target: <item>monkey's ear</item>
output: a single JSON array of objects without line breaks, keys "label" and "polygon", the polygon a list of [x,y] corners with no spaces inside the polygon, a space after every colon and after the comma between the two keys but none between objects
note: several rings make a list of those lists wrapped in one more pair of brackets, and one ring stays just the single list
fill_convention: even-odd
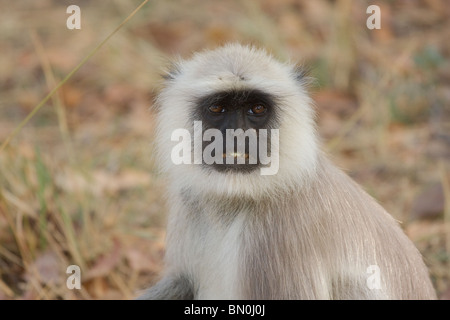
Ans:
[{"label": "monkey's ear", "polygon": [[179,63],[173,62],[172,62],[170,66],[169,66],[164,74],[162,74],[163,79],[167,81],[171,81],[175,79],[180,73],[181,75],[180,65]]},{"label": "monkey's ear", "polygon": [[316,85],[316,81],[311,75],[311,69],[308,67],[303,66],[299,65],[296,65],[293,70],[293,74],[294,78],[297,82],[303,86],[309,87],[314,86]]},{"label": "monkey's ear", "polygon": [[297,65],[294,68],[294,76],[296,81],[303,83],[309,78],[310,74],[310,69],[307,68],[303,66]]}]

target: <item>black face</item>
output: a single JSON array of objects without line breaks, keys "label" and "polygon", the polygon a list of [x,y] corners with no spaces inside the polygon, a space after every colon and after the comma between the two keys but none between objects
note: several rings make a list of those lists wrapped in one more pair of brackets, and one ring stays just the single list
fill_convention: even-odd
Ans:
[{"label": "black face", "polygon": [[[222,144],[222,154],[217,154],[217,149],[212,150],[210,144],[215,141],[214,135],[210,141],[203,141],[202,148],[204,152],[209,150],[211,155],[216,159],[223,158],[223,163],[221,164],[216,161],[212,164],[203,162],[203,164],[210,164],[215,170],[222,171],[233,171],[250,172],[256,169],[261,165],[259,155],[260,151],[259,144],[259,140],[266,137],[261,133],[260,129],[267,129],[267,154],[270,154],[270,129],[276,127],[275,98],[269,94],[256,90],[235,90],[215,93],[201,98],[196,102],[197,108],[193,115],[193,121],[202,121],[203,134],[208,129],[216,129],[221,132]],[[241,129],[248,134],[245,138],[230,135],[230,132],[226,129]],[[239,130],[234,133],[238,134]],[[226,145],[230,143],[233,145]]]}]

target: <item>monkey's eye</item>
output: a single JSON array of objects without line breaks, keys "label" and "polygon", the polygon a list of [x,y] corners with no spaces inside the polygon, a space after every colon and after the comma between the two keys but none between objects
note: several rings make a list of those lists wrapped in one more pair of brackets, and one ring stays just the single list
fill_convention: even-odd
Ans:
[{"label": "monkey's eye", "polygon": [[260,115],[265,113],[266,112],[266,108],[265,106],[261,104],[259,104],[252,106],[247,112],[248,114],[253,115]]},{"label": "monkey's eye", "polygon": [[225,108],[219,105],[213,105],[208,108],[211,113],[223,113],[227,110]]}]

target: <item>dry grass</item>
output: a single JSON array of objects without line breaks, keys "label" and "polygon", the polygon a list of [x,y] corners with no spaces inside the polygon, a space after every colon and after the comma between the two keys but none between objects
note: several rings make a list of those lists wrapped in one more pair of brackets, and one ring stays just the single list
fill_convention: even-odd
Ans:
[{"label": "dry grass", "polygon": [[[149,108],[159,85],[159,75],[167,60],[177,55],[188,56],[194,51],[217,46],[228,41],[240,41],[268,48],[278,59],[299,61],[310,66],[318,85],[312,89],[319,110],[319,126],[326,148],[340,166],[344,168],[398,219],[424,256],[439,296],[450,297],[450,132],[450,42],[450,12],[445,0],[379,2],[382,12],[382,29],[371,31],[365,28],[367,1],[210,1],[150,1],[65,83],[0,153],[0,299],[128,299],[156,278],[162,267],[165,222],[164,177],[158,176],[152,156],[153,115]],[[66,25],[68,1],[44,1],[0,4],[0,144],[33,109],[71,70],[139,5],[142,1],[81,1],[82,30],[67,30]],[[436,184],[442,184],[446,207],[431,218],[413,217],[414,203],[427,187]],[[81,266],[83,285],[81,290],[68,290],[66,268],[73,263]]]}]

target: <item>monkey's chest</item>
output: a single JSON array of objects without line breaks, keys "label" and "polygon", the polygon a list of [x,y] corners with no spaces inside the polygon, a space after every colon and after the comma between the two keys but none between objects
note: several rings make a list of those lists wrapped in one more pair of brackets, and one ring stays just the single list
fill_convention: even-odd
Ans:
[{"label": "monkey's chest", "polygon": [[196,243],[192,243],[193,254],[188,258],[196,281],[196,299],[237,299],[240,295],[240,274],[239,274],[242,256],[241,253],[242,232],[243,224],[241,219],[237,218],[227,227],[214,227],[203,224],[203,230],[196,230],[194,236]]}]

